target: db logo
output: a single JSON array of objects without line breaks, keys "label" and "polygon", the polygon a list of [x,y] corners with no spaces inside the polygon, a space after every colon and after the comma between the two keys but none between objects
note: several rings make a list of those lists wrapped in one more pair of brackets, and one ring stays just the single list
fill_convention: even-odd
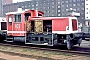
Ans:
[{"label": "db logo", "polygon": [[20,24],[15,24],[15,28],[20,28]]}]

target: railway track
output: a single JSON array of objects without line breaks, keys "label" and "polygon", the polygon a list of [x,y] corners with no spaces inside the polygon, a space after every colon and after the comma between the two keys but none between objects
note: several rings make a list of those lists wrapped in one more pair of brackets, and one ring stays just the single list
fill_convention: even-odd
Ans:
[{"label": "railway track", "polygon": [[51,47],[47,47],[45,46],[46,47],[42,46],[44,47],[40,46],[36,47],[36,46],[22,45],[21,45],[17,44],[19,45],[13,44],[5,43],[7,44],[3,43],[0,43],[1,46],[5,46],[16,47],[22,48],[35,49],[41,50],[52,51],[59,52],[68,53],[77,54],[90,55],[90,48],[86,48],[78,47],[73,47],[73,49],[71,50],[64,49],[56,48],[57,47],[53,48]]}]

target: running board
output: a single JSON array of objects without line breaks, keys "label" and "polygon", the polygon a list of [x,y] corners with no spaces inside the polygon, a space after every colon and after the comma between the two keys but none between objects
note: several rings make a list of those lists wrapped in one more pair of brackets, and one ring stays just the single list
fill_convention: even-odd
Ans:
[{"label": "running board", "polygon": [[14,39],[12,38],[6,38],[9,39]]},{"label": "running board", "polygon": [[43,45],[52,46],[54,45],[50,45],[46,43],[42,44],[30,43],[26,43],[24,44],[28,44],[39,45]]},{"label": "running board", "polygon": [[10,41],[4,40],[6,42],[12,42],[14,41]]}]

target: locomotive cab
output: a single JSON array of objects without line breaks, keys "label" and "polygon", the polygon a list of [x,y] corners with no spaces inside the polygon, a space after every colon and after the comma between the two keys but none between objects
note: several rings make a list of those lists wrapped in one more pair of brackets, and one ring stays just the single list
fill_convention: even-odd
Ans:
[{"label": "locomotive cab", "polygon": [[[31,32],[30,28],[31,29],[31,24],[34,25],[34,22],[33,21],[30,22],[28,19],[28,18],[38,17],[39,18],[43,16],[44,13],[40,11],[37,10],[28,10],[27,8],[26,10],[23,10],[21,8],[18,8],[18,11],[15,12],[9,12],[9,13],[6,13],[6,19],[7,19],[7,37],[6,37],[6,40],[7,42],[25,42],[26,34],[27,32]],[[35,27],[31,30],[34,31]],[[32,22],[32,23],[31,22]],[[32,26],[33,27],[33,26]]]}]

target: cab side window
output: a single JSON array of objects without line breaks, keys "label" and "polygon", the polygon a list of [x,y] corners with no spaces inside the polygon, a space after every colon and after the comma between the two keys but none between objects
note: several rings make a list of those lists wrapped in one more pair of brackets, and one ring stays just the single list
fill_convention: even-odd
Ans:
[{"label": "cab side window", "polygon": [[21,22],[21,14],[17,14],[16,16],[15,14],[15,22]]},{"label": "cab side window", "polygon": [[12,25],[12,16],[9,16],[9,24]]}]

